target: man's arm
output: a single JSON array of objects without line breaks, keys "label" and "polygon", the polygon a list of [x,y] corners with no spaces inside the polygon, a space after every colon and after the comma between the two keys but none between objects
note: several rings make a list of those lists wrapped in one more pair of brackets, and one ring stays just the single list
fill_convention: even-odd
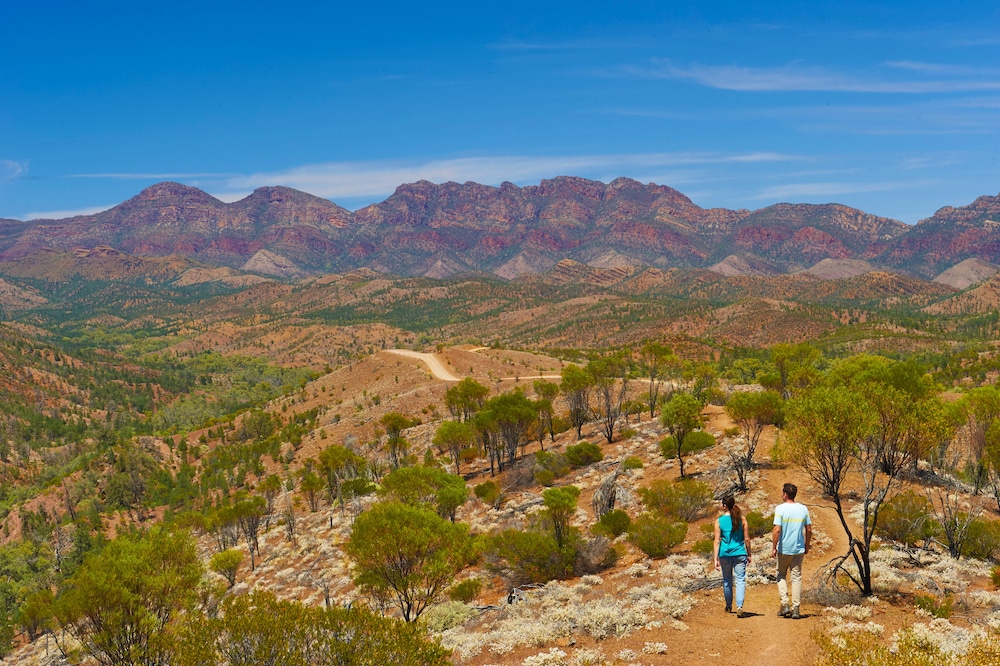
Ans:
[{"label": "man's arm", "polygon": [[781,525],[774,525],[772,532],[772,557],[776,557],[777,553],[778,544],[781,537]]},{"label": "man's arm", "polygon": [[806,554],[809,552],[812,532],[812,528],[811,524],[806,524],[805,527],[804,551]]}]

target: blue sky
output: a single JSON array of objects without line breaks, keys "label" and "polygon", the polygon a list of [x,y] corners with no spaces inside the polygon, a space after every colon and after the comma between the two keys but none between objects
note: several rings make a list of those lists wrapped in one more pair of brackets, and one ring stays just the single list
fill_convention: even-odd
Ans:
[{"label": "blue sky", "polygon": [[994,3],[717,2],[429,3],[89,2],[0,1],[0,217],[62,216],[108,208],[160,180],[178,180],[232,201],[263,185],[290,185],[353,208],[386,198],[399,183],[417,180],[528,184],[565,174],[608,180],[621,176],[671,185],[704,207],[759,208],[778,202],[838,202],[912,223],[945,205],[965,205],[979,195],[1000,193],[1000,8]]}]

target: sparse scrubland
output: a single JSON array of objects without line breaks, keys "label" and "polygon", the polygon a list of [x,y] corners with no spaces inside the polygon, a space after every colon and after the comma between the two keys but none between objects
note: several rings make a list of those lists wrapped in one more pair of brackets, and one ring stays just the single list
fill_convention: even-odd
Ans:
[{"label": "sparse scrubland", "polygon": [[[66,310],[34,313],[0,327],[0,512],[2,516],[0,645],[8,663],[193,664],[666,664],[715,658],[737,639],[748,663],[995,664],[1000,652],[1000,357],[991,343],[994,319],[935,318],[915,310],[756,348],[736,346],[702,326],[697,337],[677,330],[700,306],[674,304],[676,317],[657,326],[648,313],[666,317],[663,302],[642,310],[597,297],[565,319],[545,321],[544,298],[593,296],[593,286],[539,287],[531,318],[520,285],[448,287],[469,298],[445,308],[432,299],[401,307],[409,286],[364,276],[331,280],[323,292],[366,292],[348,304],[325,303],[309,290],[260,285],[219,295],[173,296],[177,304],[209,299],[196,316],[166,315],[127,301],[114,318]],[[769,521],[784,481],[795,481],[817,524],[812,550],[806,558],[806,618],[797,622],[777,618]],[[721,578],[710,566],[711,527],[719,497],[732,493],[747,513],[754,539],[747,574],[749,619],[722,613]],[[461,382],[439,380],[420,359],[391,353],[403,346],[431,353]],[[470,303],[494,299],[481,316],[510,326],[473,331]],[[311,309],[297,318],[266,302],[268,289]],[[600,334],[613,312],[624,317],[609,337]],[[380,320],[374,297],[396,305]]]}]

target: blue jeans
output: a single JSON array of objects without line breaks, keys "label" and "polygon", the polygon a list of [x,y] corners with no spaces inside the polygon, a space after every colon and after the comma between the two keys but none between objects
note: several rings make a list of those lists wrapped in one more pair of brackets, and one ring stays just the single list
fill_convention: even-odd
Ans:
[{"label": "blue jeans", "polygon": [[747,557],[743,555],[736,556],[720,556],[719,560],[723,578],[723,589],[727,608],[733,605],[733,583],[735,579],[736,608],[743,608],[745,592],[745,578]]}]

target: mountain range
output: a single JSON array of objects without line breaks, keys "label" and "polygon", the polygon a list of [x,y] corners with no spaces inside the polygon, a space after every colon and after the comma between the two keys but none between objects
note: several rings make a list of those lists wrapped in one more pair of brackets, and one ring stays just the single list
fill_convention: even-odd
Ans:
[{"label": "mountain range", "polygon": [[566,258],[597,267],[705,268],[724,275],[768,275],[808,271],[819,277],[847,277],[871,270],[889,270],[962,288],[997,271],[1000,253],[1000,196],[982,196],[966,207],[945,207],[913,226],[837,204],[778,204],[758,210],[703,209],[675,189],[622,178],[606,183],[574,177],[559,177],[530,186],[416,182],[399,186],[389,199],[352,212],[320,197],[285,187],[263,187],[241,200],[226,204],[201,190],[173,182],[158,183],[105,212],[57,220],[0,220],[0,262],[22,259],[40,251],[108,248],[139,257],[182,257],[204,264],[283,278],[367,268],[390,274],[439,278],[484,271],[507,279],[545,272]]}]

